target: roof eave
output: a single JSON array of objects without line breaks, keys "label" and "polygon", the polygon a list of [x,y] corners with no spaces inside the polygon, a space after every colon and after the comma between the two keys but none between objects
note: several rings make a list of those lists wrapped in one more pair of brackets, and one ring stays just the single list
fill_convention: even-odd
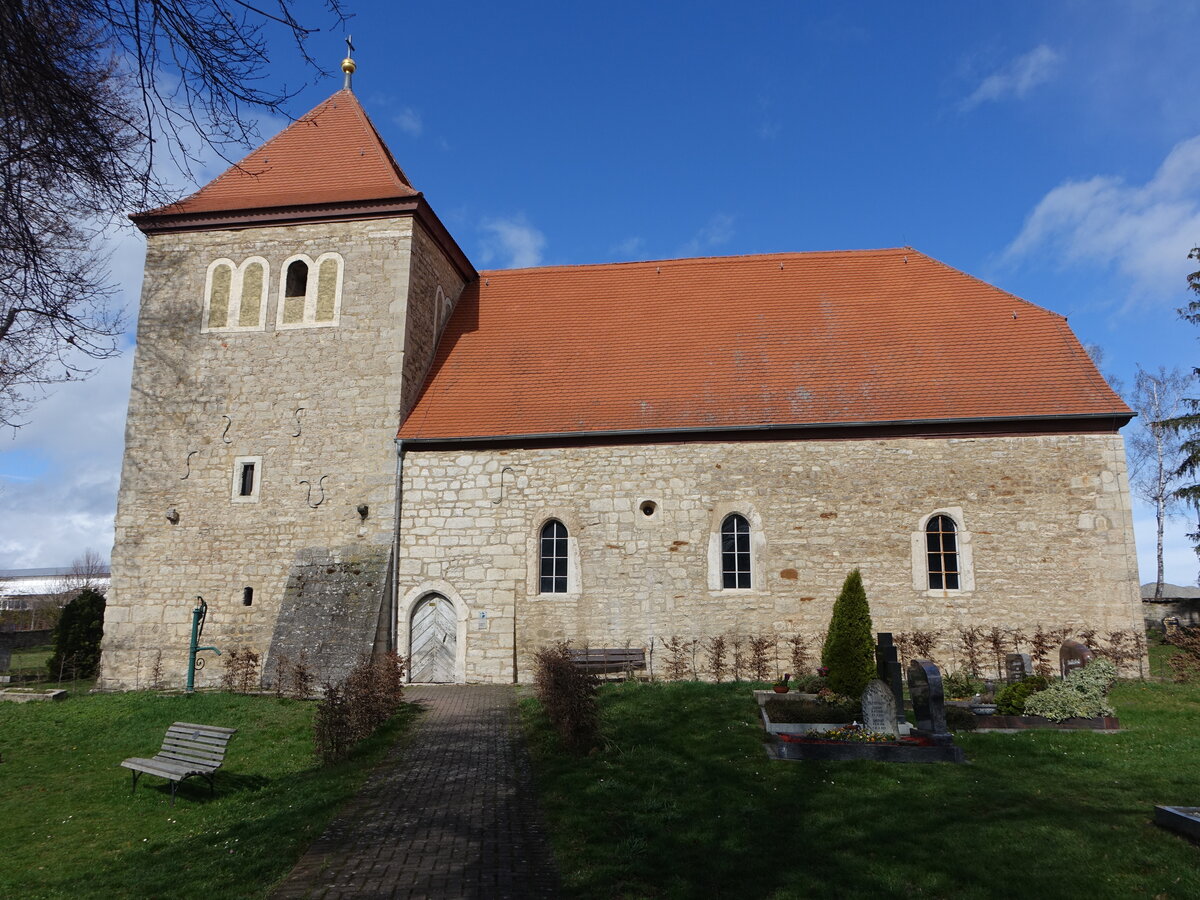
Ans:
[{"label": "roof eave", "polygon": [[434,236],[464,280],[471,281],[478,277],[473,264],[434,212],[420,192],[410,197],[236,210],[173,214],[156,211],[132,214],[128,218],[145,234],[150,235],[288,225],[382,218],[414,214]]},{"label": "roof eave", "polygon": [[402,428],[398,436],[407,445],[481,443],[563,440],[585,440],[608,438],[687,436],[726,433],[766,433],[792,431],[840,431],[894,429],[926,429],[939,426],[958,429],[964,426],[979,425],[991,427],[1007,425],[1034,425],[1038,423],[1108,423],[1106,430],[1117,431],[1133,418],[1133,413],[1108,412],[1102,413],[977,417],[946,419],[911,419],[876,421],[707,426],[637,429],[617,429],[589,431],[539,432],[521,434],[421,437],[405,435]]}]

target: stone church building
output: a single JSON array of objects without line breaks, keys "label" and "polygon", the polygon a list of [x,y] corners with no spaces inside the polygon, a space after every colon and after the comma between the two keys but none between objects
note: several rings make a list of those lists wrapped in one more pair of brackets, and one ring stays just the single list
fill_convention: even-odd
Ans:
[{"label": "stone church building", "polygon": [[[101,686],[114,690],[145,686],[157,658],[170,683],[182,683],[196,597],[209,605],[203,644],[258,652],[269,684],[276,659],[305,657],[320,678],[338,679],[359,656],[391,648],[412,656],[415,681],[528,681],[534,651],[559,638],[594,647],[648,647],[652,639],[822,632],[845,574],[861,567],[877,629],[954,631],[960,625],[1142,627],[1122,427],[1132,414],[1098,374],[1064,319],[909,248],[688,259],[479,272],[383,144],[352,91],[342,89],[193,196],[133,218],[148,240],[104,638]],[[199,686],[216,684],[222,666],[209,655]]]}]

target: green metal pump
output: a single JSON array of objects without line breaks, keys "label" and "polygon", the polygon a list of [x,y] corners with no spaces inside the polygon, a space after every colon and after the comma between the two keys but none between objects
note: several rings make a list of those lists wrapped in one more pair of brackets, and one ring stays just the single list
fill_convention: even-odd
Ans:
[{"label": "green metal pump", "polygon": [[199,651],[211,651],[221,656],[220,650],[212,646],[198,646],[198,641],[203,629],[207,613],[207,605],[202,596],[197,596],[198,605],[193,610],[186,689],[188,693],[194,692],[195,672],[204,667],[205,659],[196,657]]}]

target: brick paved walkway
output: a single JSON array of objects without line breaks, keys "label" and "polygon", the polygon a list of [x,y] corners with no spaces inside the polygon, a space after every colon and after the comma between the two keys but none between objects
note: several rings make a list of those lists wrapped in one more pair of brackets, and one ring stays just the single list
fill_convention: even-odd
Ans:
[{"label": "brick paved walkway", "polygon": [[558,896],[558,878],[536,808],[526,751],[517,720],[515,688],[496,685],[437,685],[406,688],[406,698],[426,707],[410,738],[399,741],[347,809],[308,850],[293,871],[272,896],[278,900],[298,898],[550,898]]}]

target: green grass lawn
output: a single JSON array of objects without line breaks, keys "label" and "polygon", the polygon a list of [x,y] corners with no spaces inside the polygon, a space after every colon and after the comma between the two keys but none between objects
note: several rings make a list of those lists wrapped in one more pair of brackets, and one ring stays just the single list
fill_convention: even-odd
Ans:
[{"label": "green grass lawn", "polygon": [[569,896],[580,898],[653,897],[807,898],[812,897],[1200,897],[1200,848],[1151,824],[1153,804],[1200,805],[1196,763],[1200,739],[1200,686],[1134,682],[1120,685],[1112,695],[1125,732],[1117,734],[1035,732],[960,736],[970,765],[769,762],[748,684],[607,684],[600,693],[606,748],[582,759],[564,756],[534,700],[524,706],[541,798]]},{"label": "green grass lawn", "polygon": [[24,669],[38,669],[45,670],[46,664],[53,654],[53,645],[42,645],[24,649],[12,651],[10,669],[14,671]]},{"label": "green grass lawn", "polygon": [[[341,764],[322,770],[314,762],[311,734],[314,703],[225,694],[167,695],[132,693],[78,696],[54,703],[0,704],[0,898],[91,897],[119,898],[260,897],[286,874],[414,714],[409,707]],[[118,766],[125,757],[154,755],[168,726],[174,720],[237,727],[212,797],[202,778],[185,782],[172,809],[166,781],[144,774],[131,797],[129,771]]]}]

